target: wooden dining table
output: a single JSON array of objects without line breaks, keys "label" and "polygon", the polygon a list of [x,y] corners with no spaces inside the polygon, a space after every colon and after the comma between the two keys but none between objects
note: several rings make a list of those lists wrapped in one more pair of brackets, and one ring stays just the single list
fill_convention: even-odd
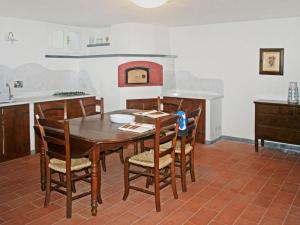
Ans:
[{"label": "wooden dining table", "polygon": [[[140,112],[142,110],[129,109],[124,110],[120,110],[106,113],[102,116],[99,114],[79,118],[69,119],[70,133],[71,157],[76,158],[89,155],[91,162],[91,211],[93,216],[96,216],[97,210],[98,188],[102,185],[97,183],[102,181],[98,179],[98,172],[101,178],[101,169],[99,169],[100,153],[113,148],[125,146],[129,143],[135,143],[140,140],[148,138],[154,134],[156,130],[152,130],[141,133],[122,131],[118,129],[122,124],[115,123],[111,122],[110,117],[111,114],[132,114],[136,112]],[[135,115],[135,122],[151,124],[155,124],[155,119],[143,116]],[[41,168],[45,159],[45,155],[41,149]],[[42,171],[41,176],[41,182],[45,182],[45,175]],[[164,117],[164,118],[175,117],[174,113]],[[38,128],[34,130],[38,133]]]}]

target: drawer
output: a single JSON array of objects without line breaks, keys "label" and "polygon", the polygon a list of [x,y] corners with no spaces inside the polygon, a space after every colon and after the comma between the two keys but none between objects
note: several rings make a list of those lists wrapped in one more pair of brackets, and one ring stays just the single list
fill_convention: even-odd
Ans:
[{"label": "drawer", "polygon": [[300,144],[300,130],[294,129],[284,128],[280,128],[265,126],[261,126],[257,125],[255,129],[256,133],[255,132],[256,137],[260,139],[264,139],[273,141],[284,142],[292,144]]},{"label": "drawer", "polygon": [[300,109],[297,109],[297,107],[293,106],[287,106],[269,105],[261,105],[257,104],[256,107],[256,113],[258,114],[262,114],[279,115],[292,116],[296,116],[298,112],[296,111]]},{"label": "drawer", "polygon": [[280,115],[261,114],[257,114],[256,117],[256,124],[261,125],[271,126],[287,128],[300,129],[300,116],[294,115],[296,116],[286,116],[279,114]]}]

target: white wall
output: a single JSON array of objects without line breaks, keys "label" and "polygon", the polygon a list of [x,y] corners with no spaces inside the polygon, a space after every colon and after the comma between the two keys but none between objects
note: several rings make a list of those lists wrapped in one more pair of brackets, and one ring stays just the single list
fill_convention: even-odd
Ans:
[{"label": "white wall", "polygon": [[[158,96],[162,93],[162,88],[164,88],[160,86],[130,87],[126,87],[118,88],[118,65],[131,61],[150,61],[158,63],[163,65],[163,80],[171,80],[170,77],[171,75],[175,80],[174,71],[174,59],[160,58],[144,58],[118,57],[116,58],[104,58],[84,59],[79,61],[80,70],[88,73],[97,95],[104,97],[105,103],[105,111],[115,110],[126,107],[126,99],[135,98],[150,98]],[[164,82],[164,86],[169,83]]]},{"label": "white wall", "polygon": [[163,26],[149,24],[129,23],[125,23],[123,24],[117,24],[111,26],[111,37],[112,51],[115,53],[125,53],[154,54],[169,54],[170,52],[169,40],[168,29]]},{"label": "white wall", "polygon": [[[170,52],[168,29],[162,26],[147,24],[130,23],[113,25],[111,28],[102,28],[96,29],[77,27],[4,17],[0,17],[0,79],[0,83],[8,82],[13,86],[13,80],[24,80],[24,89],[12,89],[14,96],[21,97],[30,91],[35,92],[52,91],[57,89],[62,90],[69,90],[82,89],[89,86],[88,82],[81,82],[84,76],[91,81],[92,87],[88,88],[90,90],[95,90],[94,94],[105,97],[105,105],[107,111],[125,107],[126,99],[136,97],[150,97],[157,96],[161,94],[162,87],[118,88],[118,65],[128,61],[141,60],[151,61],[163,64],[165,77],[165,81],[174,81],[174,59],[150,58],[104,58],[82,59],[61,59],[45,58],[45,54],[60,54],[64,55],[69,54],[77,55],[88,54],[136,53],[145,54],[169,54]],[[53,49],[51,46],[51,35],[53,31],[75,32],[80,34],[82,42],[80,50],[62,49]],[[110,37],[111,46],[105,47],[87,48],[86,45],[90,41],[91,37],[96,41],[97,38],[102,38],[104,42],[106,36]],[[9,32],[13,32],[15,37],[18,41],[13,44],[5,40]],[[2,89],[7,91],[5,85],[1,84]],[[5,79],[1,79],[5,75],[9,76]]]},{"label": "white wall", "polygon": [[[22,80],[25,86],[21,89],[11,88],[15,97],[27,96],[39,92],[42,94],[48,91],[61,90],[83,90],[83,77],[86,77],[85,81],[89,80],[89,75],[80,72],[78,59],[60,59],[46,58],[45,55],[53,53],[60,54],[82,54],[87,51],[86,45],[90,36],[97,37],[104,37],[110,34],[107,28],[96,29],[68,26],[28,20],[4,17],[0,17],[0,91],[7,90],[2,83],[8,82],[13,88],[13,82],[17,80]],[[81,45],[80,49],[76,50],[66,48],[57,50],[51,47],[51,36],[53,31],[76,32],[81,36]],[[12,44],[6,40],[9,32],[13,32],[14,36],[17,41]],[[93,88],[87,88],[90,90]]]},{"label": "white wall", "polygon": [[[8,66],[14,68],[27,63],[37,63],[42,65],[50,69],[73,69],[77,70],[77,64],[76,60],[66,60],[48,59],[44,57],[49,51],[49,39],[51,30],[61,29],[65,29],[68,27],[59,25],[27,20],[16,19],[14,18],[0,17],[0,64]],[[13,32],[14,36],[18,41],[13,44],[6,41],[7,36],[9,32]]]},{"label": "white wall", "polygon": [[[289,19],[282,19],[246,22],[220,24],[200,26],[176,27],[170,29],[170,42],[172,54],[178,55],[175,65],[176,72],[186,71],[200,78],[215,78],[224,80],[223,121],[222,134],[226,135],[245,138],[254,138],[254,107],[253,100],[262,98],[287,99],[288,81],[296,81],[300,82],[300,67],[299,58],[300,46],[299,42],[300,38],[300,18],[291,18]],[[285,48],[284,76],[273,76],[259,75],[259,48]]]}]

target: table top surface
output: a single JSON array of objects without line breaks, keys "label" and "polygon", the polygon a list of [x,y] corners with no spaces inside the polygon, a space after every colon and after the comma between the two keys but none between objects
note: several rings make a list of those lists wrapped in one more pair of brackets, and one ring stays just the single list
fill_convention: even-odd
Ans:
[{"label": "table top surface", "polygon": [[[118,128],[124,124],[120,124],[111,122],[110,117],[111,114],[132,114],[136,112],[140,112],[142,110],[129,109],[124,110],[120,110],[106,113],[101,118],[100,114],[90,116],[71,119],[69,121],[70,128],[70,132],[71,136],[75,137],[91,142],[99,144],[104,143],[114,143],[132,141],[145,137],[153,135],[156,132],[153,130],[142,133],[130,132],[119,130]],[[135,122],[151,124],[155,124],[155,119],[143,116],[135,115]],[[177,115],[170,114],[162,118],[169,118]]]}]

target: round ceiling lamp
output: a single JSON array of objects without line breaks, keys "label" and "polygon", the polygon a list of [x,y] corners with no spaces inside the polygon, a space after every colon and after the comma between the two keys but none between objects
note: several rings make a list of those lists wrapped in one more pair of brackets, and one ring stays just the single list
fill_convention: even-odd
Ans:
[{"label": "round ceiling lamp", "polygon": [[161,6],[167,2],[169,0],[130,0],[138,6],[145,8],[156,8]]}]

